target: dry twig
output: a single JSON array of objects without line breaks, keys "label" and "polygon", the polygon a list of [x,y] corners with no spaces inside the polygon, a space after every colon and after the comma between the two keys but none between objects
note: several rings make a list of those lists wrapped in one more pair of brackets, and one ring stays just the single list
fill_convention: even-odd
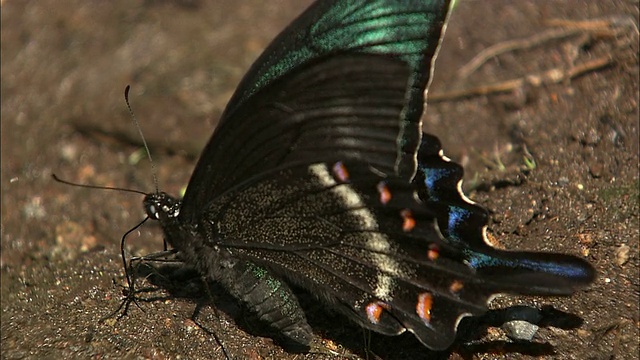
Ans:
[{"label": "dry twig", "polygon": [[[490,59],[504,53],[511,51],[526,49],[541,45],[549,41],[558,40],[585,33],[602,36],[618,36],[625,28],[632,27],[638,34],[638,28],[632,20],[630,25],[628,20],[617,17],[582,21],[562,20],[548,20],[548,24],[562,27],[548,30],[525,39],[510,40],[496,44],[482,51],[458,71],[459,79],[464,79],[479,68]],[[429,101],[436,102],[496,93],[511,92],[526,85],[534,87],[558,83],[572,79],[589,72],[600,70],[613,64],[615,60],[610,56],[606,56],[587,61],[577,65],[572,66],[568,69],[559,67],[535,74],[530,74],[517,78],[481,86],[442,93],[430,94]]]},{"label": "dry twig", "polygon": [[492,93],[503,93],[513,91],[525,85],[530,85],[534,87],[558,83],[575,78],[586,73],[598,70],[604,68],[613,64],[613,59],[607,57],[603,57],[589,61],[566,70],[561,68],[556,68],[537,74],[532,74],[521,77],[500,82],[466,89],[434,94],[429,95],[429,102],[439,102],[468,97],[491,94]]}]

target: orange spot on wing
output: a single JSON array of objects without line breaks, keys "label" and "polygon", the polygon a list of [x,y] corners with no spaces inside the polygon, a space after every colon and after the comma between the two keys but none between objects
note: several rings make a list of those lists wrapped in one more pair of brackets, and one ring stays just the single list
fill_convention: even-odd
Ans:
[{"label": "orange spot on wing", "polygon": [[402,227],[404,232],[408,232],[414,229],[416,222],[414,218],[413,217],[411,210],[407,209],[405,209],[401,211],[401,215],[403,219],[403,227]]},{"label": "orange spot on wing", "polygon": [[428,259],[432,261],[434,261],[438,259],[439,255],[439,249],[437,245],[433,244],[432,244],[430,245],[429,246],[428,254]]},{"label": "orange spot on wing", "polygon": [[391,200],[392,196],[390,191],[385,182],[382,181],[378,183],[377,188],[378,191],[380,195],[380,202],[384,205],[385,205]]},{"label": "orange spot on wing", "polygon": [[374,324],[378,324],[381,316],[384,310],[389,308],[388,304],[378,301],[370,303],[365,307],[366,314],[367,312],[367,317],[370,322]]},{"label": "orange spot on wing", "polygon": [[343,163],[339,161],[334,164],[332,170],[337,179],[341,182],[345,182],[349,180],[349,173],[346,167]]},{"label": "orange spot on wing", "polygon": [[416,305],[416,312],[421,319],[426,322],[430,322],[431,318],[431,313],[433,302],[433,298],[431,293],[426,292],[418,295],[418,301]]},{"label": "orange spot on wing", "polygon": [[464,283],[463,282],[458,280],[454,280],[451,284],[449,288],[450,292],[456,294],[460,292],[464,287]]}]

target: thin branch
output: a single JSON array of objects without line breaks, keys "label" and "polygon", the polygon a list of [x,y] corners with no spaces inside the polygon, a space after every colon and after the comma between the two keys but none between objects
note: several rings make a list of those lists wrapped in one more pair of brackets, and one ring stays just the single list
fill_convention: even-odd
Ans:
[{"label": "thin branch", "polygon": [[428,98],[430,102],[436,102],[449,101],[455,99],[466,98],[474,96],[485,95],[493,93],[500,93],[511,92],[527,84],[534,87],[558,83],[575,78],[586,73],[598,70],[614,64],[614,60],[609,57],[601,57],[575,66],[567,70],[560,68],[556,68],[540,73],[527,75],[523,77],[486,85],[460,90],[442,93],[430,94]]},{"label": "thin branch", "polygon": [[502,42],[491,46],[483,50],[479,53],[470,61],[458,71],[458,78],[463,79],[468,77],[490,59],[507,52],[534,47],[548,41],[560,39],[572,36],[584,32],[579,29],[552,29],[525,39],[519,39]]},{"label": "thin branch", "polygon": [[562,39],[586,32],[609,35],[616,35],[616,27],[628,26],[628,21],[624,19],[614,18],[609,19],[602,19],[578,21],[559,19],[548,20],[546,23],[555,26],[561,26],[561,28],[554,28],[534,35],[528,38],[511,40],[506,41],[496,44],[485,49],[479,53],[470,61],[458,71],[458,79],[464,79],[468,77],[490,59],[505,53],[516,50],[528,49],[542,44],[549,41]]}]

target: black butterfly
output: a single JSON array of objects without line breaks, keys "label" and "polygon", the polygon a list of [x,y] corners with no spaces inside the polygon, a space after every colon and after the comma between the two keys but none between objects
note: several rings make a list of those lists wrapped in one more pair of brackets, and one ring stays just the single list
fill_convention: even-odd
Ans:
[{"label": "black butterfly", "polygon": [[443,158],[437,138],[421,134],[421,116],[433,63],[449,13],[449,1],[322,0],[315,3],[277,37],[244,77],[198,162],[182,202],[164,193],[149,194],[144,202],[148,216],[161,222],[167,242],[176,250],[181,260],[196,268],[201,275],[221,283],[237,299],[280,332],[288,340],[308,347],[314,336],[296,299],[287,282],[307,290],[321,301],[366,328],[389,336],[409,330],[428,348],[445,349],[452,343],[460,317],[485,313],[488,301],[497,293],[569,295],[594,279],[593,267],[581,259],[566,255],[498,251],[485,243],[486,211],[467,200],[457,188],[463,173],[460,166]]}]

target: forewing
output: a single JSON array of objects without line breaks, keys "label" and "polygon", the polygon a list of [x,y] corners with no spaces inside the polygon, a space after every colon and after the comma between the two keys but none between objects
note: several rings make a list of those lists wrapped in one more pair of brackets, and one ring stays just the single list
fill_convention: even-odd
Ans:
[{"label": "forewing", "polygon": [[[306,147],[306,154],[315,159],[331,153],[338,147],[347,158],[360,158],[368,162],[380,161],[383,168],[391,167],[394,173],[410,181],[416,170],[416,152],[420,142],[424,96],[448,11],[448,1],[362,1],[343,0],[339,1],[318,1],[280,34],[254,64],[238,87],[212,137],[202,153],[184,197],[183,215],[185,220],[190,221],[199,208],[247,177],[283,164],[299,155],[283,156],[298,151],[295,140],[312,142],[316,148]],[[351,67],[350,58],[369,59],[366,68],[356,74],[343,74],[341,67]],[[389,60],[403,65],[404,69],[400,74],[396,66],[386,67]],[[372,148],[379,145],[385,146],[381,155]],[[402,94],[388,94],[402,85]],[[337,116],[333,123],[317,120]],[[319,130],[322,125],[330,127]]]},{"label": "forewing", "polygon": [[[405,110],[408,93],[407,75],[410,71],[403,61],[378,55],[364,54],[348,54],[319,59],[301,68],[270,86],[234,114],[239,118],[220,127],[215,133],[195,171],[184,199],[181,215],[190,221],[196,216],[199,210],[218,195],[241,182],[274,168],[297,162],[310,163],[342,158],[360,160],[392,173],[397,159],[397,138],[402,130],[400,119]],[[415,123],[412,132],[420,132],[419,123]]]}]

